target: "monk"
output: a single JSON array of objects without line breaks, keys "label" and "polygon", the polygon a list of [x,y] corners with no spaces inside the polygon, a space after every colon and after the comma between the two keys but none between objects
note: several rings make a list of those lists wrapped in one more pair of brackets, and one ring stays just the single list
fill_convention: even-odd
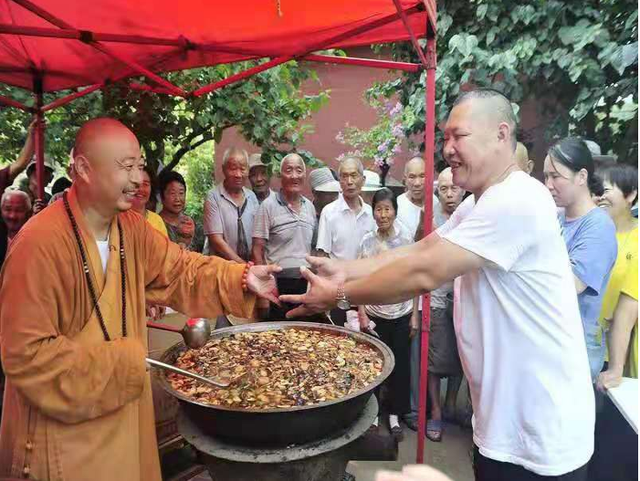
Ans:
[{"label": "monk", "polygon": [[246,318],[252,316],[256,295],[275,301],[277,292],[273,273],[280,268],[231,262],[186,251],[162,236],[142,216],[130,210],[144,167],[137,138],[124,125],[110,118],[91,120],[80,129],[74,146],[76,181],[65,197],[40,213],[14,238],[0,281],[0,348],[7,379],[0,435],[0,477],[25,478],[56,481],[92,480],[160,481],[161,475],[155,430],[150,378],[145,359],[147,352],[147,332],[145,318],[145,296],[150,302],[166,305],[192,316],[212,318],[224,313]]}]

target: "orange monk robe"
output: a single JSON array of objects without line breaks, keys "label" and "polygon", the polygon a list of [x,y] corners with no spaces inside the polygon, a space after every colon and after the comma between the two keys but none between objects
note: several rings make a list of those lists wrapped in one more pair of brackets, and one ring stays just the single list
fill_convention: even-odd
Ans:
[{"label": "orange monk robe", "polygon": [[105,277],[96,242],[88,231],[72,188],[68,199],[80,230],[104,319],[112,341],[106,342],[95,314],[82,266],[82,260],[62,201],[55,203],[29,221],[16,238],[5,263],[0,284],[0,347],[6,378],[2,423],[0,427],[0,476],[20,477],[27,472],[32,479],[58,481],[138,481],[157,481],[161,479],[155,431],[150,379],[144,360],[147,350],[145,299],[197,317],[215,317],[225,312],[246,318],[252,315],[255,298],[243,292],[241,284],[244,265],[189,252],[168,241],[135,212],[119,214],[123,232],[126,257],[127,338],[121,338],[121,285],[118,229],[114,219],[110,231],[110,254]]}]

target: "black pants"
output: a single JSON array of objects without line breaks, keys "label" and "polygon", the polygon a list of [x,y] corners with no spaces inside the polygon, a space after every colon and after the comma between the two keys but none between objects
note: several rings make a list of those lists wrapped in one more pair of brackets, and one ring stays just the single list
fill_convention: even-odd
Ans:
[{"label": "black pants", "polygon": [[473,465],[475,477],[475,481],[580,481],[587,481],[587,465],[569,473],[557,476],[542,476],[527,470],[521,466],[509,463],[496,461],[481,455],[477,446],[474,446],[474,461]]},{"label": "black pants", "polygon": [[382,341],[390,347],[395,357],[395,366],[393,371],[386,382],[388,387],[388,409],[390,414],[401,415],[410,412],[410,340],[409,336],[410,332],[410,321],[411,313],[395,320],[388,320],[372,316],[368,316],[376,325],[375,331],[379,334]]}]

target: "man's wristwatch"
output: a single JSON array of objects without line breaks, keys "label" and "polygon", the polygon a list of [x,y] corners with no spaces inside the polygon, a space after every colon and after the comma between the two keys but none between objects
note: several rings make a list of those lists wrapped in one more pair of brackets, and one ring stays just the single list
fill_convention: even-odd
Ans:
[{"label": "man's wristwatch", "polygon": [[351,308],[351,304],[348,298],[344,289],[344,285],[342,282],[338,287],[336,297],[336,301],[337,307],[343,311],[347,311]]}]

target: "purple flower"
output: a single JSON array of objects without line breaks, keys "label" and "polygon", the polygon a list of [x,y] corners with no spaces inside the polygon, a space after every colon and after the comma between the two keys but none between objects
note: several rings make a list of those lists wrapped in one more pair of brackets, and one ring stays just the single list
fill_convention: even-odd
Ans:
[{"label": "purple flower", "polygon": [[384,143],[379,145],[377,149],[377,150],[379,153],[383,153],[386,152],[387,148],[387,146],[386,142]]},{"label": "purple flower", "polygon": [[401,124],[395,124],[392,130],[392,135],[394,135],[396,137],[402,137],[404,134],[404,130]]},{"label": "purple flower", "polygon": [[344,135],[342,131],[341,131],[336,135],[335,140],[341,143],[344,143]]},{"label": "purple flower", "polygon": [[390,116],[394,117],[402,112],[403,108],[402,104],[399,102],[397,102],[393,108],[389,111]]},{"label": "purple flower", "polygon": [[343,153],[341,154],[337,157],[337,161],[340,162],[342,162],[346,157],[347,156]]}]

